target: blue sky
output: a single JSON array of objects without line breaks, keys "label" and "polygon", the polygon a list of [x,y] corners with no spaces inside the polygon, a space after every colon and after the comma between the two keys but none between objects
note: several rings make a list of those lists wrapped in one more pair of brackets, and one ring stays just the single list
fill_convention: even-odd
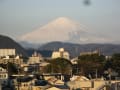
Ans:
[{"label": "blue sky", "polygon": [[68,17],[78,22],[79,22],[87,27],[89,31],[96,33],[96,35],[107,36],[115,40],[116,43],[120,43],[120,39],[119,41],[120,35],[120,8],[120,0],[91,0],[91,4],[90,5],[86,5],[82,2],[85,0],[0,0],[0,34],[7,35],[15,39],[22,35],[35,29],[59,17]]}]

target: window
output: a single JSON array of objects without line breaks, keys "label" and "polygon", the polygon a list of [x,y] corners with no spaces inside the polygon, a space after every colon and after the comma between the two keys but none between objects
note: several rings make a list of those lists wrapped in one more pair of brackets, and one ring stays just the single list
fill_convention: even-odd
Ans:
[{"label": "window", "polygon": [[4,78],[6,78],[6,75],[4,75]]}]

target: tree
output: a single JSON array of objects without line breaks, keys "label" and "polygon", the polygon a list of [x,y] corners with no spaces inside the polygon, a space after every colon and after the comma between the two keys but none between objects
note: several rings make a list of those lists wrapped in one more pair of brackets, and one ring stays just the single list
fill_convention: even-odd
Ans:
[{"label": "tree", "polygon": [[45,67],[45,71],[51,73],[59,73],[66,74],[70,74],[72,69],[72,65],[70,61],[66,59],[62,58],[58,58],[54,59],[48,62],[51,63]]},{"label": "tree", "polygon": [[92,77],[97,77],[95,76],[96,72],[99,76],[103,73],[103,65],[105,64],[103,64],[105,60],[105,56],[96,54],[92,54],[94,55],[83,55],[78,57],[78,66],[80,70],[82,75],[86,75],[86,76],[90,74],[94,76]]},{"label": "tree", "polygon": [[112,60],[106,60],[104,63],[104,70],[109,70],[107,69],[112,68]]},{"label": "tree", "polygon": [[112,57],[111,61],[112,65],[112,69],[119,73],[120,76],[120,53],[116,53],[118,54],[113,54]]},{"label": "tree", "polygon": [[16,74],[18,73],[18,67],[16,66],[17,65],[9,62],[8,65],[8,71],[9,75]]},{"label": "tree", "polygon": [[17,74],[18,72],[18,70],[16,64],[14,64],[9,62],[6,64],[0,64],[0,66],[6,69],[7,69],[8,73],[9,76],[13,74]]}]

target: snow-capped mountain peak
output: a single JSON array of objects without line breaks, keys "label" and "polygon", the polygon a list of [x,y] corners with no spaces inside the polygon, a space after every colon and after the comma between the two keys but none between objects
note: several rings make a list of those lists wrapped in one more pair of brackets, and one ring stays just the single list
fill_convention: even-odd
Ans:
[{"label": "snow-capped mountain peak", "polygon": [[73,35],[71,34],[79,31],[80,32],[84,32],[84,30],[82,30],[80,25],[79,23],[72,20],[68,18],[64,17],[59,17],[61,18],[58,18],[43,26],[35,30],[33,30],[33,31],[22,36],[21,36],[20,40],[25,41],[33,42],[37,43],[41,43],[53,41],[67,41],[69,40],[71,35]]},{"label": "snow-capped mountain peak", "polygon": [[66,17],[60,17],[56,19],[41,27],[26,34],[25,34],[22,36],[20,38],[21,41],[25,41],[35,43],[45,43],[53,41],[61,41],[65,42],[80,43],[101,43],[101,42],[103,43],[107,41],[108,42],[112,41],[111,40],[105,37],[101,37],[97,35],[87,31],[84,26],[77,22]]}]

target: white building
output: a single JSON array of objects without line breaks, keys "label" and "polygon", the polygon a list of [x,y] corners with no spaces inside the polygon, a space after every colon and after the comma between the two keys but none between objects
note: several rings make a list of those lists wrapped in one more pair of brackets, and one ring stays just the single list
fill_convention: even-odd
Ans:
[{"label": "white building", "polygon": [[34,53],[32,56],[33,57],[29,57],[28,64],[33,64],[40,63],[43,59],[41,55],[39,53],[35,52]]},{"label": "white building", "polygon": [[0,58],[2,56],[6,56],[15,55],[16,53],[15,49],[0,49]]},{"label": "white building", "polygon": [[7,56],[3,57],[5,58],[0,58],[0,64],[7,64],[8,62],[16,64],[22,64],[23,63],[23,59],[22,58],[21,59],[18,55],[13,57]]},{"label": "white building", "polygon": [[96,54],[100,55],[100,53],[99,48],[98,50],[87,52],[82,52],[81,51],[80,56],[85,55],[91,55]]},{"label": "white building", "polygon": [[1,67],[0,68],[0,79],[7,79],[8,78],[8,74],[7,70]]},{"label": "white building", "polygon": [[8,73],[6,68],[5,70],[3,67],[0,67],[0,90],[2,90],[2,88],[3,84],[7,82],[8,77]]},{"label": "white building", "polygon": [[77,64],[78,62],[78,57],[77,57],[75,58],[74,58],[70,60],[72,64]]},{"label": "white building", "polygon": [[59,58],[64,58],[69,60],[70,58],[69,53],[68,52],[63,49],[65,48],[60,48],[59,51],[54,51],[52,54],[52,59]]}]

